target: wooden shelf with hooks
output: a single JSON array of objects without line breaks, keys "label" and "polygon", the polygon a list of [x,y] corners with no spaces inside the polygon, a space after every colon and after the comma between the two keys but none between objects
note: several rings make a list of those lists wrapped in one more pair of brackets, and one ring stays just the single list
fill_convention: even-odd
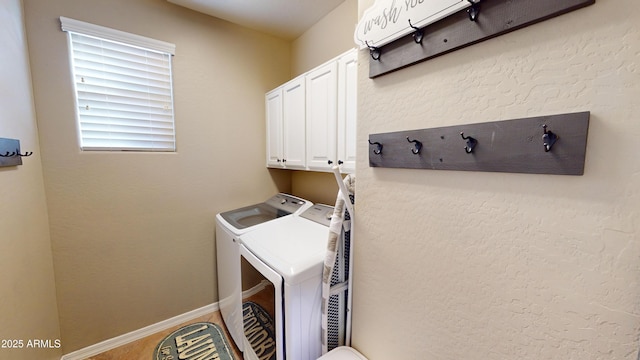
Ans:
[{"label": "wooden shelf with hooks", "polygon": [[20,148],[20,141],[16,139],[0,138],[0,167],[15,166],[22,165],[22,157],[31,156],[32,152],[21,153]]},{"label": "wooden shelf with hooks", "polygon": [[374,78],[403,68],[501,35],[594,4],[596,0],[482,0],[477,3],[477,13],[475,13],[475,21],[470,21],[470,14],[466,11],[460,11],[439,21],[429,25],[422,29],[423,33],[420,45],[415,43],[412,33],[376,49],[377,59],[369,58],[369,77]]},{"label": "wooden shelf with hooks", "polygon": [[583,175],[584,169],[590,112],[578,112],[563,114],[434,128],[374,134],[369,134],[369,165],[373,167],[500,172],[566,175]]}]

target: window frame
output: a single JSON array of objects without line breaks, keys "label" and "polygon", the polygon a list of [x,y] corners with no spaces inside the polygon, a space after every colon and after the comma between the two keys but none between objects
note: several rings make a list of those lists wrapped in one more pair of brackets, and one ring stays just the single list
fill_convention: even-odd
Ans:
[{"label": "window frame", "polygon": [[[174,106],[172,58],[175,54],[175,45],[170,43],[68,18],[60,16],[61,29],[67,33],[70,64],[74,93],[75,113],[79,146],[82,151],[123,151],[146,152],[176,152],[176,127]],[[136,129],[130,134],[141,134],[139,138],[125,141],[131,145],[117,144],[118,138],[106,136],[107,140],[112,140],[113,144],[88,144],[88,136],[83,136],[83,127],[89,123],[85,115],[84,119],[80,107],[86,106],[78,101],[82,98],[78,91],[79,84],[77,76],[75,62],[79,60],[74,53],[73,35],[81,36],[88,40],[95,39],[106,44],[115,43],[119,47],[145,51],[145,54],[158,53],[162,56],[168,56],[168,61],[163,71],[167,71],[163,76],[168,79],[164,88],[168,93],[163,96],[170,98],[170,114],[165,113],[161,122],[167,126],[150,125],[156,122],[152,115],[142,116],[138,119],[123,120],[125,128]],[[145,136],[153,136],[156,129],[162,129],[163,135],[168,140],[156,142],[144,139]],[[149,121],[148,130],[142,130],[134,124],[141,121]],[[93,93],[109,98],[106,88]],[[103,124],[98,121],[98,126],[108,127],[111,119],[107,118]],[[116,87],[118,92],[127,91],[127,87]],[[139,70],[145,75],[144,79],[150,79],[144,70]],[[109,101],[101,103],[110,106]],[[130,99],[140,99],[134,96]],[[162,110],[167,110],[166,104]],[[103,132],[108,135],[108,130]],[[129,135],[129,130],[124,132]],[[80,45],[76,41],[75,46]],[[152,92],[147,90],[148,95]]]}]

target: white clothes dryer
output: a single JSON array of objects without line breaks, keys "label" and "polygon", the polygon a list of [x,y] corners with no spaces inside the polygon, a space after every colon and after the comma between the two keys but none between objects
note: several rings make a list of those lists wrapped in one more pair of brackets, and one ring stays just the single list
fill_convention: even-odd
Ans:
[{"label": "white clothes dryer", "polygon": [[311,202],[291,195],[280,193],[263,202],[233,210],[220,213],[216,215],[216,249],[217,271],[219,306],[223,320],[233,340],[241,351],[243,351],[243,334],[241,301],[242,297],[240,252],[239,251],[239,237],[264,225],[279,218],[287,217],[294,214],[299,214],[313,205]]},{"label": "white clothes dryer", "polygon": [[[243,262],[249,264],[242,269],[242,278],[248,271],[261,273],[263,283],[267,283],[269,290],[267,312],[272,313],[275,342],[275,356],[266,358],[278,360],[315,360],[321,356],[322,347],[321,342],[322,281],[323,265],[326,254],[330,220],[333,213],[333,207],[317,204],[304,211],[301,215],[288,217],[267,223],[255,230],[241,236],[240,254]],[[262,352],[267,348],[263,345],[255,346],[251,340],[244,336],[244,359],[257,360],[266,356]],[[254,334],[253,329],[248,328],[245,321],[245,334]]]}]

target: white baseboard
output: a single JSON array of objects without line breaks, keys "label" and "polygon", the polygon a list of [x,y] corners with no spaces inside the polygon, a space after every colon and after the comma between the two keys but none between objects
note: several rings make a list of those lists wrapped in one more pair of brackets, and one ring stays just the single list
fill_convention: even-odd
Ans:
[{"label": "white baseboard", "polygon": [[82,360],[87,358],[141,339],[148,336],[192,320],[219,310],[218,302],[191,311],[160,322],[128,333],[70,353],[62,356],[60,360]]}]

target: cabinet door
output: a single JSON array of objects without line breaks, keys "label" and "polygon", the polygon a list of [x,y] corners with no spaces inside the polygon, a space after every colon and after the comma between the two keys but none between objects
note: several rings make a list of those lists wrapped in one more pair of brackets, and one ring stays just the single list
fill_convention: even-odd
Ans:
[{"label": "cabinet door", "polygon": [[287,83],[283,87],[283,150],[284,154],[283,160],[287,168],[298,169],[305,169],[306,165],[306,125],[305,121],[306,117],[305,106],[305,81],[304,77],[299,77]]},{"label": "cabinet door", "polygon": [[357,51],[354,49],[340,58],[338,61],[338,109],[337,132],[337,160],[338,164],[342,163],[341,168],[341,172],[351,173],[355,173],[356,149],[356,131],[357,109]]},{"label": "cabinet door", "polygon": [[265,98],[266,108],[267,151],[267,167],[282,167],[283,151],[283,142],[282,137],[283,133],[282,129],[283,119],[283,115],[282,88],[277,88],[266,94]]},{"label": "cabinet door", "polygon": [[328,171],[332,168],[328,165],[328,161],[334,161],[336,153],[336,132],[337,110],[337,63],[333,61],[310,72],[306,76],[306,87],[307,93],[306,100],[307,130],[307,164],[310,169]]}]

